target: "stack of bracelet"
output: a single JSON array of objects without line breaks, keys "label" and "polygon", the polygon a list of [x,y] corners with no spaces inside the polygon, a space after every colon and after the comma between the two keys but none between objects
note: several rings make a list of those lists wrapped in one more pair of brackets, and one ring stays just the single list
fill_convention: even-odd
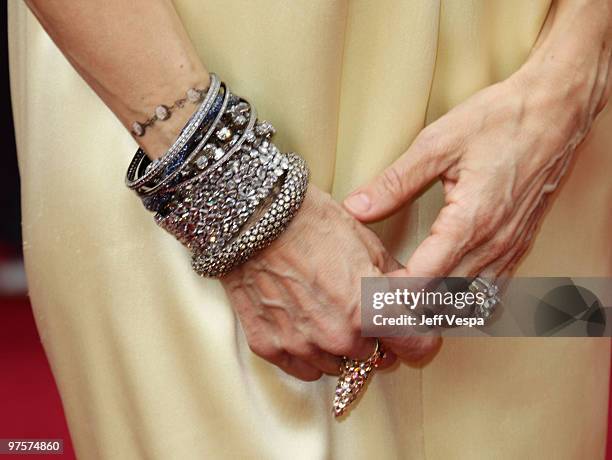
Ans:
[{"label": "stack of bracelet", "polygon": [[126,184],[139,195],[147,209],[155,213],[155,222],[173,235],[192,251],[192,266],[199,275],[212,277],[222,276],[276,239],[290,221],[300,206],[306,191],[309,173],[304,160],[295,153],[281,153],[271,140],[275,130],[269,122],[258,121],[255,109],[245,100],[231,93],[227,85],[212,74],[209,90],[200,92],[200,105],[168,151],[159,159],[151,162],[143,150],[138,149],[127,171]]}]

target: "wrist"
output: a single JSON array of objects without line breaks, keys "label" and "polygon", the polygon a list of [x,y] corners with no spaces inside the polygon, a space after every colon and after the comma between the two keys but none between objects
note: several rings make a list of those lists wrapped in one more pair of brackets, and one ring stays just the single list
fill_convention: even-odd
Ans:
[{"label": "wrist", "polygon": [[146,128],[142,136],[135,136],[139,145],[151,159],[156,159],[162,156],[178,136],[185,125],[196,110],[200,102],[194,102],[187,99],[186,93],[189,88],[204,90],[210,85],[210,75],[203,69],[199,72],[190,74],[178,81],[142,98],[138,105],[137,110],[132,110],[133,119],[127,123],[128,129],[132,129],[133,135],[132,123],[137,122],[143,124],[145,120],[149,120],[160,105],[167,108],[167,118],[157,120]]},{"label": "wrist", "polygon": [[550,130],[547,134],[552,136],[560,142],[575,142],[577,137],[584,137],[596,115],[602,110],[608,100],[610,85],[608,81],[612,58],[612,47],[610,41],[600,34],[598,42],[583,42],[579,47],[580,37],[565,37],[562,42],[557,42],[555,47],[542,47],[535,51],[526,63],[507,80],[518,91],[528,112],[537,114]]},{"label": "wrist", "polygon": [[518,86],[524,90],[529,91],[536,100],[540,100],[545,107],[565,112],[571,119],[580,120],[592,118],[594,113],[602,109],[607,99],[606,84],[609,74],[612,51],[612,6],[608,0],[589,0],[567,1],[560,0],[552,6],[546,23],[528,60],[511,79],[517,80]]}]

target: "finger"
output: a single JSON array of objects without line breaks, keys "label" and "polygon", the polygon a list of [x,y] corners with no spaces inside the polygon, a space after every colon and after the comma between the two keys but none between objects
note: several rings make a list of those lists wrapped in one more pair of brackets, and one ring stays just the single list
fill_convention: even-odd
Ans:
[{"label": "finger", "polygon": [[385,263],[382,268],[383,273],[387,273],[396,271],[401,269],[404,268],[402,264],[393,257],[389,255],[390,256],[385,259]]},{"label": "finger", "polygon": [[379,175],[365,186],[359,188],[350,194],[344,201],[345,208],[356,218],[361,221],[368,222],[379,220],[391,214],[413,197],[424,187],[450,166],[450,158],[447,154],[448,150],[443,144],[443,136],[438,135],[438,130],[432,125],[421,132],[407,151]]},{"label": "finger", "polygon": [[310,363],[319,369],[324,373],[330,375],[340,375],[340,368],[342,360],[339,356],[332,355],[322,350],[318,350],[318,356]]},{"label": "finger", "polygon": [[[383,354],[376,366],[376,368],[382,370],[387,369],[394,365],[397,360],[397,356],[394,352],[389,349],[384,347],[381,342],[381,347],[383,347]],[[363,358],[359,358],[358,360],[364,361],[371,357],[372,353],[368,356],[364,356]],[[348,358],[351,359],[358,359],[356,358]]]},{"label": "finger", "polygon": [[385,273],[396,270],[402,267],[402,266],[385,248],[377,234],[369,228],[357,222],[355,228],[357,233],[361,238],[365,245],[373,265],[382,273]]},{"label": "finger", "polygon": [[438,352],[442,344],[442,338],[438,336],[405,336],[401,337],[389,337],[381,339],[385,347],[389,349],[403,361],[414,364],[432,357]]},{"label": "finger", "polygon": [[384,354],[377,367],[382,370],[387,369],[394,365],[397,360],[397,356],[394,352],[389,349],[382,348],[384,349]]},{"label": "finger", "polygon": [[322,375],[322,371],[300,359],[297,357],[285,352],[280,361],[274,363],[286,373],[304,381],[317,381]]},{"label": "finger", "polygon": [[285,347],[287,352],[313,367],[328,375],[339,375],[341,363],[342,361],[340,357],[324,351],[314,344],[308,344],[301,342],[296,342],[293,339],[292,343],[288,343]]},{"label": "finger", "polygon": [[374,352],[376,348],[376,339],[369,337],[362,337],[360,331],[346,323],[337,325],[336,331],[327,331],[323,332],[323,337],[318,338],[314,342],[319,344],[323,350],[333,355],[358,360],[364,360],[369,358]]},{"label": "finger", "polygon": [[[380,343],[379,347],[382,349],[383,353],[376,366],[379,369],[386,369],[390,367],[395,363],[397,359],[397,355],[393,351],[388,348],[384,346],[380,338]],[[363,355],[359,358],[353,357],[347,357],[350,359],[356,359],[362,361],[367,360],[372,357],[376,348],[376,344],[374,343],[375,348],[370,351],[369,355]]]},{"label": "finger", "polygon": [[250,334],[246,331],[247,335],[247,341],[252,352],[261,358],[278,367],[288,374],[305,381],[313,381],[318,379],[322,376],[322,371],[296,356],[288,352],[271,339],[272,335],[266,336],[257,336]]},{"label": "finger", "polygon": [[444,179],[442,180],[444,191],[444,193],[447,195],[453,190],[457,183],[455,180],[449,179]]},{"label": "finger", "polygon": [[367,338],[361,337],[360,339],[356,340],[353,346],[349,349],[344,351],[343,355],[351,359],[362,360],[366,360],[370,358],[374,353],[377,347],[375,338]]},{"label": "finger", "polygon": [[452,203],[443,208],[433,225],[431,234],[419,245],[408,261],[405,268],[389,273],[388,276],[412,277],[422,277],[429,278],[446,276],[459,262],[465,253],[480,242],[480,238],[475,232],[473,226],[475,219],[467,217],[475,212],[462,209],[457,203]]}]

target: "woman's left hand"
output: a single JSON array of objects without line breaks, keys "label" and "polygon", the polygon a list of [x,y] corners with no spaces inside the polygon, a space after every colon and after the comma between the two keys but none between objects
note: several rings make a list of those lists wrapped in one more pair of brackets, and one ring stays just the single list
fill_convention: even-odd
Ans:
[{"label": "woman's left hand", "polygon": [[[343,203],[353,216],[364,222],[380,220],[407,203],[420,191],[435,179],[440,178],[444,186],[446,204],[432,226],[431,233],[412,254],[405,267],[393,274],[398,276],[425,277],[480,275],[494,278],[511,270],[527,249],[545,210],[549,194],[556,189],[569,164],[572,153],[587,133],[595,116],[605,105],[609,90],[610,48],[603,47],[600,58],[592,68],[565,67],[561,73],[561,64],[553,63],[550,69],[528,66],[504,81],[480,91],[423,130],[405,153],[373,181],[354,192]],[[546,81],[543,76],[552,74],[553,70],[559,70],[555,81]]]}]

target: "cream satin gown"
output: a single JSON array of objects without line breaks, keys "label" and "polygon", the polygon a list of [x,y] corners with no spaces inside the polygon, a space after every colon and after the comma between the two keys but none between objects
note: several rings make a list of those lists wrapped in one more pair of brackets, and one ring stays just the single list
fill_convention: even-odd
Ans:
[{"label": "cream satin gown", "polygon": [[[608,339],[448,339],[437,358],[422,370],[405,366],[376,376],[357,408],[342,422],[333,421],[329,407],[335,379],[327,376],[315,383],[299,382],[251,353],[219,282],[199,278],[190,270],[188,251],[156,226],[135,195],[123,186],[123,177],[136,143],[66,61],[20,0],[9,1],[11,79],[22,183],[24,245],[31,297],[40,334],[60,390],[76,450],[82,459],[425,459],[596,459],[604,456],[610,355]],[[256,104],[260,113],[278,127],[278,145],[304,154],[312,169],[314,183],[342,199],[351,189],[373,177],[406,149],[419,130],[475,91],[509,75],[525,61],[550,7],[547,0],[414,1],[312,0],[207,1],[176,0],[176,6],[205,64]],[[519,273],[545,275],[611,275],[612,119],[610,111],[597,122]],[[376,228],[397,256],[404,259],[426,235],[442,201],[439,189],[434,187],[408,211]]]}]

